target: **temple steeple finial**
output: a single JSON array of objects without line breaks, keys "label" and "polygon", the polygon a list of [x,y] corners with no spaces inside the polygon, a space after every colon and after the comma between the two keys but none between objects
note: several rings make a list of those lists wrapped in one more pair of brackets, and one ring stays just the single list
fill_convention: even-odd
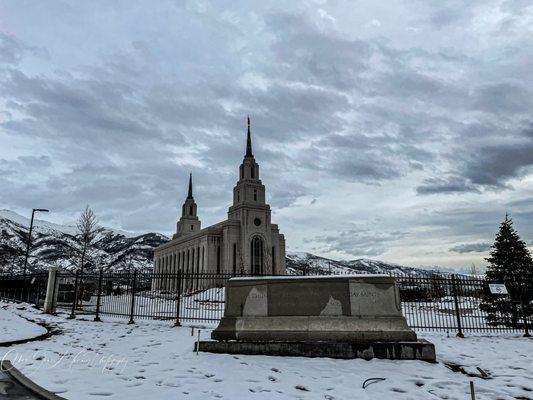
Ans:
[{"label": "temple steeple finial", "polygon": [[248,114],[247,121],[248,125],[247,136],[247,142],[246,153],[246,157],[253,157],[252,148],[251,136],[250,119],[249,115]]},{"label": "temple steeple finial", "polygon": [[186,235],[197,232],[201,230],[201,223],[197,215],[197,206],[194,199],[193,194],[192,175],[191,171],[189,177],[188,193],[187,197],[184,202],[182,206],[182,213],[181,217],[177,223],[176,229],[176,233],[173,235],[173,239],[181,236]]},{"label": "temple steeple finial", "polygon": [[190,174],[189,181],[188,194],[187,199],[193,199],[192,182],[192,171]]}]

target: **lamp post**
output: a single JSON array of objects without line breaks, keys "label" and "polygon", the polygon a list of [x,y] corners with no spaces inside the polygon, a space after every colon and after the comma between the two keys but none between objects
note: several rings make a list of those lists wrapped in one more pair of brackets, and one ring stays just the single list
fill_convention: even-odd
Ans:
[{"label": "lamp post", "polygon": [[34,216],[35,212],[49,212],[49,210],[47,209],[32,209],[32,214],[28,238],[26,251],[24,264],[23,273],[24,277],[26,274],[27,264],[28,260],[31,241],[32,230],[33,228]]}]

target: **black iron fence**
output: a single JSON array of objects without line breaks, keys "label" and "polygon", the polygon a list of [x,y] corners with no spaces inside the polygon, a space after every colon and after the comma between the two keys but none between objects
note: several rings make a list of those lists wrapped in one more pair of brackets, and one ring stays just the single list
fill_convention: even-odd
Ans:
[{"label": "black iron fence", "polygon": [[[224,313],[225,296],[224,287],[227,281],[235,275],[227,274],[205,274],[182,273],[157,273],[133,271],[135,272],[115,273],[83,274],[83,276],[68,274],[60,274],[58,306],[69,309],[72,316],[79,314],[94,314],[97,320],[103,315],[122,317],[127,318],[131,324],[137,319],[148,319],[173,320],[177,324],[184,322],[206,324],[218,322]],[[69,294],[62,296],[63,291]]]},{"label": "black iron fence", "polygon": [[443,331],[453,332],[462,337],[466,331],[486,333],[495,332],[522,332],[528,336],[533,318],[533,282],[518,282],[505,284],[509,294],[497,294],[491,293],[490,284],[499,282],[490,282],[480,277],[449,275],[434,275],[425,277],[405,276],[397,277],[400,294],[402,309],[410,327],[420,330]]},{"label": "black iron fence", "polygon": [[16,275],[0,275],[0,299],[3,300],[18,301],[30,303],[39,306],[44,302],[48,277],[48,273],[34,273],[36,274]]},{"label": "black iron fence", "polygon": [[[97,321],[102,316],[114,316],[126,318],[131,324],[137,319],[154,319],[174,321],[178,325],[182,323],[206,325],[216,325],[223,315],[225,300],[224,286],[233,275],[228,274],[190,273],[159,273],[134,271],[134,272],[84,274],[64,272],[58,274],[58,306],[68,310],[72,318],[81,314],[93,315]],[[515,282],[507,285],[508,294],[503,295],[493,294],[489,289],[489,282],[481,277],[458,275],[429,274],[412,276],[402,275],[396,276],[400,294],[402,309],[409,326],[418,330],[445,331],[461,336],[466,332],[480,332],[484,333],[513,332],[528,334],[533,320],[533,282]],[[43,300],[46,287],[46,278],[42,274],[25,277],[0,277],[0,298],[32,302],[36,304]]]}]

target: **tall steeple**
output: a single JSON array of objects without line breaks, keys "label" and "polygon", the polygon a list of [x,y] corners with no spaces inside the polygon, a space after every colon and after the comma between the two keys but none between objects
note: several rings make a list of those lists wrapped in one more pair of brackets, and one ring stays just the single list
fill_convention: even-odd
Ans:
[{"label": "tall steeple", "polygon": [[182,215],[177,224],[177,229],[176,234],[172,237],[174,238],[196,232],[201,229],[201,223],[197,215],[197,206],[194,199],[193,195],[192,176],[192,171],[189,176],[188,194],[182,206]]},{"label": "tall steeple", "polygon": [[247,138],[246,155],[244,156],[249,157],[253,157],[252,146],[251,137],[250,118],[248,115],[247,120],[248,127],[247,134]]},{"label": "tall steeple", "polygon": [[192,171],[190,174],[189,181],[188,194],[187,199],[193,199],[192,182]]},{"label": "tall steeple", "polygon": [[260,179],[260,168],[254,157],[252,149],[250,118],[248,115],[247,122],[247,129],[246,152],[242,163],[239,168],[239,179],[234,189],[233,207],[245,204],[257,206],[258,205],[265,205],[265,189]]}]

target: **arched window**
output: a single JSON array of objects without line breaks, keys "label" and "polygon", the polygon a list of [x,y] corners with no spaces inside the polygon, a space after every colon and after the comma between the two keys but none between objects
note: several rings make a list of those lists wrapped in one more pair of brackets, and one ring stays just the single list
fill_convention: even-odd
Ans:
[{"label": "arched window", "polygon": [[252,239],[251,244],[251,271],[252,275],[263,275],[263,243],[260,237],[257,236]]},{"label": "arched window", "polygon": [[190,216],[194,215],[193,212],[193,207],[191,204],[189,207],[189,215],[192,215]]},{"label": "arched window", "polygon": [[254,201],[257,201],[257,189],[254,189]]},{"label": "arched window", "polygon": [[253,165],[251,165],[251,178],[254,179],[255,177],[255,166]]}]

